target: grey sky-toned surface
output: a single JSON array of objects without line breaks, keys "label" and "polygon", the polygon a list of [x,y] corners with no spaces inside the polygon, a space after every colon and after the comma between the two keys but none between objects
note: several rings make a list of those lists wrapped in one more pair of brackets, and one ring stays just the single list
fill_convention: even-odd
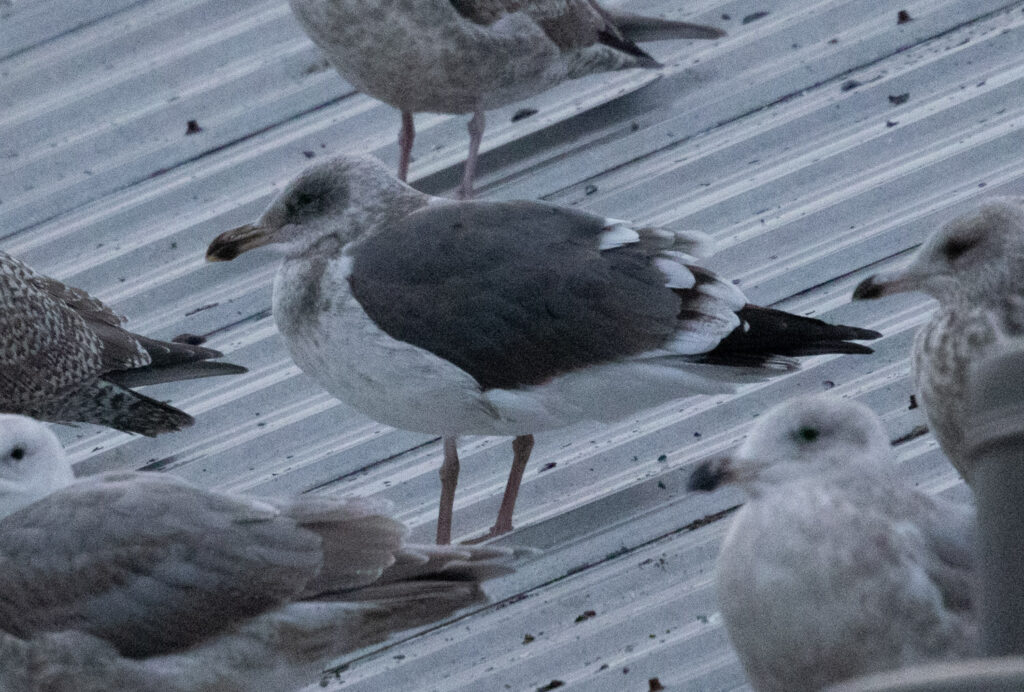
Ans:
[{"label": "grey sky-toned surface", "polygon": [[[335,681],[338,689],[535,689],[558,679],[570,690],[644,690],[654,676],[668,689],[729,690],[743,685],[742,673],[726,642],[711,588],[711,566],[726,523],[719,515],[740,501],[740,493],[692,496],[683,489],[693,465],[736,444],[754,416],[790,394],[826,390],[859,398],[882,415],[905,473],[928,492],[966,493],[909,402],[908,358],[913,335],[934,305],[915,293],[880,302],[849,304],[852,288],[870,273],[899,266],[930,232],[984,195],[1021,193],[1024,70],[1022,2],[831,0],[810,5],[794,0],[679,3],[635,0],[626,9],[723,26],[728,39],[647,45],[666,70],[622,72],[582,80],[490,113],[477,185],[481,199],[540,198],[627,220],[703,230],[722,247],[709,266],[738,283],[753,302],[883,331],[874,356],[813,359],[800,373],[729,396],[672,403],[612,425],[583,424],[538,437],[517,507],[518,530],[505,540],[546,549],[527,569],[492,583],[492,595],[516,600],[353,662]],[[298,373],[276,333],[268,308],[277,257],[256,253],[221,267],[203,264],[203,251],[216,234],[256,218],[274,192],[314,157],[337,151],[372,153],[394,166],[398,120],[392,109],[352,92],[323,61],[280,0],[237,4],[197,0],[17,3],[3,8],[0,37],[0,246],[38,271],[88,291],[128,318],[132,330],[163,340],[188,331],[251,370],[247,375],[148,388],[146,393],[192,413],[198,422],[186,432],[150,440],[89,427],[59,429],[81,473],[144,466],[172,472],[209,487],[276,495],[305,491],[364,494],[390,499],[416,540],[431,540],[442,450],[437,438],[392,430],[359,417]],[[462,536],[478,535],[491,523],[507,473],[508,442],[496,437],[465,441],[455,523]],[[426,192],[443,193],[457,186],[465,149],[464,117],[422,115],[410,180]],[[899,9],[913,19],[898,25]]]}]

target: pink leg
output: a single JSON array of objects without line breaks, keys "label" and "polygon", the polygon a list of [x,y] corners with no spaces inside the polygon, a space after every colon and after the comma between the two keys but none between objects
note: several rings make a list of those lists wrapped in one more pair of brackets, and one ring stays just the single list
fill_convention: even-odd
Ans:
[{"label": "pink leg", "polygon": [[457,194],[458,199],[470,199],[474,196],[473,187],[478,155],[485,126],[485,116],[482,110],[477,109],[468,123],[468,129],[470,137],[469,153],[465,164],[463,180]]},{"label": "pink leg", "polygon": [[400,154],[398,170],[398,178],[403,181],[407,180],[408,171],[411,158],[411,152],[415,135],[413,116],[412,112],[402,111],[401,116],[402,125],[399,133],[398,142],[400,149]]},{"label": "pink leg", "polygon": [[440,545],[446,545],[450,543],[451,537],[452,521],[454,497],[458,479],[460,467],[456,444],[457,438],[453,437],[443,437],[444,460],[439,473],[441,481],[441,495],[438,515],[436,543]]},{"label": "pink leg", "polygon": [[519,489],[534,443],[534,435],[524,435],[515,437],[512,444],[514,453],[513,462],[495,524],[488,533],[481,537],[464,542],[468,544],[477,543],[509,532],[513,529],[512,518]]},{"label": "pink leg", "polygon": [[491,531],[493,536],[499,535],[510,532],[513,528],[512,517],[519,489],[527,463],[530,457],[534,444],[534,435],[523,435],[515,438],[512,443],[514,454],[513,461],[502,502],[500,506],[496,522]]}]

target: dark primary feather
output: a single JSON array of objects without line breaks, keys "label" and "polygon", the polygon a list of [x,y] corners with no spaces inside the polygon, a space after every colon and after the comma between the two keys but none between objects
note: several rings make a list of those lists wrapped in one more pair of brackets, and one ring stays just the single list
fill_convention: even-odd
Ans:
[{"label": "dark primary feather", "polygon": [[632,41],[641,42],[682,39],[715,39],[726,35],[725,32],[715,27],[699,25],[686,22],[669,20],[612,10],[597,6],[599,10],[606,19],[621,31],[623,35]]},{"label": "dark primary feather", "polygon": [[108,372],[105,378],[124,387],[133,387],[214,376],[245,373],[248,369],[231,363],[211,362],[206,359],[223,357],[222,353],[216,350],[194,345],[163,341],[133,334],[134,338],[150,357],[150,364],[126,370]]},{"label": "dark primary feather", "polygon": [[868,347],[849,340],[872,340],[882,336],[878,331],[843,325],[835,325],[813,318],[803,317],[775,309],[748,304],[737,312],[742,324],[720,342],[716,348],[699,357],[700,362],[717,364],[750,366],[779,356],[792,357],[836,353],[865,354],[874,352]]}]

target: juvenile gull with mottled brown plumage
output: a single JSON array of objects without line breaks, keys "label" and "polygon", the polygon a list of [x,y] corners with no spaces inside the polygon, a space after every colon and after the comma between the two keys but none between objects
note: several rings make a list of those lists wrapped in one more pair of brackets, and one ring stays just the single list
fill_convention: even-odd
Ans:
[{"label": "juvenile gull with mottled brown plumage", "polygon": [[291,8],[308,35],[323,50],[340,74],[358,89],[401,110],[399,179],[406,180],[414,134],[413,112],[474,113],[469,125],[470,147],[459,195],[470,198],[477,156],[484,128],[484,112],[535,95],[561,82],[599,72],[631,68],[657,68],[662,66],[633,42],[672,39],[714,39],[725,33],[712,27],[609,11],[593,0],[290,0]]},{"label": "juvenile gull with mottled brown plumage", "polygon": [[182,411],[133,391],[131,387],[211,376],[244,373],[247,369],[233,364],[206,362],[223,354],[212,349],[151,339],[122,329],[123,318],[84,291],[39,274],[6,253],[0,251],[0,412],[20,414],[55,422],[87,422],[151,436],[192,425],[193,419]]},{"label": "juvenile gull with mottled brown plumage", "polygon": [[0,416],[0,689],[60,692],[289,692],[312,682],[330,658],[383,640],[392,632],[434,622],[463,607],[486,600],[479,582],[512,571],[509,562],[519,551],[500,548],[441,547],[406,543],[406,530],[379,502],[308,495],[292,498],[251,498],[208,491],[161,473],[111,473],[75,480],[58,441],[43,424],[21,416]]},{"label": "juvenile gull with mottled brown plumage", "polygon": [[795,369],[794,356],[828,353],[869,353],[870,349],[847,340],[876,338],[876,331],[840,326],[748,304],[738,288],[697,264],[709,241],[702,233],[642,227],[565,207],[537,202],[455,202],[425,195],[396,180],[376,161],[345,156],[313,165],[287,186],[256,224],[223,233],[208,247],[209,260],[229,260],[255,247],[277,243],[287,254],[275,280],[273,314],[296,364],[331,393],[376,420],[408,430],[442,434],[446,438],[438,539],[448,541],[458,464],[454,438],[464,434],[516,435],[513,467],[493,534],[510,531],[514,502],[535,433],[584,420],[613,420],[689,394],[731,392],[738,383],[759,380]]},{"label": "juvenile gull with mottled brown plumage", "polygon": [[968,482],[972,482],[972,462],[967,452],[966,409],[968,387],[974,366],[987,358],[1008,350],[1019,350],[1024,342],[1024,198],[991,198],[941,227],[922,245],[909,265],[899,271],[875,274],[862,282],[855,290],[853,299],[871,299],[905,291],[921,291],[940,301],[938,309],[916,335],[912,355],[913,379],[932,431],[948,458]]}]

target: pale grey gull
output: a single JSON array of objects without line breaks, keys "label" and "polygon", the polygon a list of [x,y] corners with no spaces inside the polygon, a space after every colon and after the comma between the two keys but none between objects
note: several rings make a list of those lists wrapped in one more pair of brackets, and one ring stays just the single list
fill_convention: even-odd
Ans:
[{"label": "pale grey gull", "polygon": [[485,121],[484,112],[542,92],[561,82],[599,72],[632,68],[660,68],[660,64],[633,42],[672,39],[715,39],[725,33],[712,27],[606,10],[593,0],[290,0],[293,12],[308,35],[321,48],[341,75],[359,90],[401,110],[399,179],[406,180],[414,135],[414,112],[473,113],[469,123],[470,145],[459,196],[470,198]]},{"label": "pale grey gull", "polygon": [[383,640],[392,632],[430,623],[484,599],[480,581],[511,572],[515,549],[423,546],[405,542],[406,529],[378,502],[313,495],[290,498],[251,498],[208,491],[161,473],[111,473],[75,480],[58,441],[42,423],[20,416],[0,416],[0,689],[81,692],[239,692],[293,690],[314,682],[328,659]]},{"label": "pale grey gull", "polygon": [[274,243],[286,254],[274,284],[273,315],[297,365],[331,393],[378,422],[445,437],[438,541],[448,542],[458,466],[455,437],[462,434],[515,435],[513,467],[492,535],[509,532],[516,495],[536,432],[587,420],[614,420],[658,404],[693,394],[732,392],[738,383],[755,381],[794,370],[793,356],[832,353],[870,353],[869,348],[846,340],[877,338],[878,332],[827,323],[749,304],[737,287],[699,265],[696,258],[710,242],[703,233],[643,227],[565,207],[533,201],[459,202],[424,195],[394,178],[375,160],[344,156],[314,164],[290,183],[256,223],[222,233],[208,247],[209,260],[229,260],[256,247]]},{"label": "pale grey gull", "polygon": [[725,537],[716,566],[718,600],[726,630],[752,685],[759,692],[811,692],[844,679],[923,662],[965,658],[978,653],[979,637],[973,593],[976,574],[975,516],[973,507],[923,493],[897,474],[889,439],[879,418],[864,405],[832,396],[810,396],[788,400],[758,418],[741,447],[727,459],[703,464],[691,477],[691,489],[709,490],[724,482],[738,483],[748,496]]},{"label": "pale grey gull", "polygon": [[1017,198],[991,198],[972,210],[954,218],[931,235],[904,269],[872,275],[855,288],[854,299],[870,299],[905,291],[921,291],[940,301],[938,309],[917,333],[911,354],[914,385],[932,432],[951,462],[970,484],[972,464],[966,453],[965,415],[968,383],[974,366],[991,355],[1024,347],[1024,200]]},{"label": "pale grey gull", "polygon": [[243,373],[247,369],[233,364],[206,361],[223,355],[210,348],[155,340],[122,329],[123,318],[88,293],[32,271],[27,265],[0,250],[0,412],[21,414],[59,423],[86,422],[150,436],[180,429],[193,423],[192,417],[176,408],[133,391],[132,387],[202,377]]}]

